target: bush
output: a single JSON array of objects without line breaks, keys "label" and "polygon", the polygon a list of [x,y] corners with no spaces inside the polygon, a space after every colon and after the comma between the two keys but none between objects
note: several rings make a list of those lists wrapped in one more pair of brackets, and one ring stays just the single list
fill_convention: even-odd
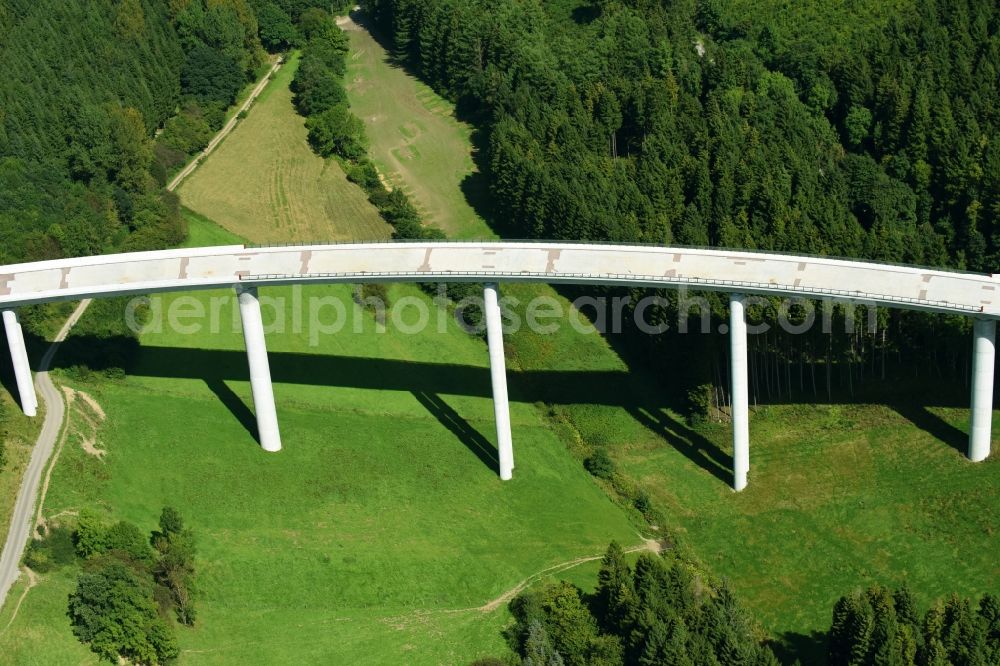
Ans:
[{"label": "bush", "polygon": [[389,305],[389,298],[387,286],[383,283],[366,283],[361,285],[359,290],[360,304],[366,307],[379,303],[383,304],[387,309]]},{"label": "bush", "polygon": [[693,387],[687,391],[687,408],[688,412],[687,419],[690,425],[694,425],[702,423],[710,416],[710,412],[713,400],[713,386],[707,383]]},{"label": "bush", "polygon": [[176,658],[179,652],[173,632],[159,615],[154,597],[152,584],[118,561],[110,560],[95,572],[80,574],[75,591],[69,596],[68,612],[75,635],[103,660],[113,663],[120,662],[122,657],[134,663],[162,663]]},{"label": "bush", "polygon": [[[181,153],[190,155],[202,150],[211,140],[213,133],[212,127],[204,109],[195,102],[191,102],[178,114],[167,121],[162,132],[157,140],[157,145],[173,149]],[[174,158],[172,166],[176,166],[176,158]]]},{"label": "bush", "polygon": [[352,182],[361,186],[363,190],[371,196],[373,192],[384,189],[374,165],[366,158],[358,161],[357,163],[349,165],[346,174],[348,179]]},{"label": "bush", "polygon": [[43,539],[36,539],[29,542],[24,561],[25,565],[37,572],[44,573],[73,563],[76,556],[72,530],[64,526],[58,526],[50,529],[48,535]]},{"label": "bush", "polygon": [[105,548],[105,538],[106,530],[98,514],[90,509],[85,509],[80,512],[77,523],[77,527],[72,536],[76,554],[80,557],[85,559],[103,552]]},{"label": "bush", "polygon": [[645,515],[653,509],[650,497],[645,491],[640,489],[638,491],[633,503],[636,509],[641,513]]},{"label": "bush", "polygon": [[606,449],[602,447],[595,450],[593,454],[584,461],[585,468],[595,477],[607,480],[611,478],[615,472],[615,466]]},{"label": "bush", "polygon": [[310,145],[323,157],[334,155],[350,160],[355,160],[365,156],[366,142],[363,123],[342,104],[310,117],[306,121]]}]

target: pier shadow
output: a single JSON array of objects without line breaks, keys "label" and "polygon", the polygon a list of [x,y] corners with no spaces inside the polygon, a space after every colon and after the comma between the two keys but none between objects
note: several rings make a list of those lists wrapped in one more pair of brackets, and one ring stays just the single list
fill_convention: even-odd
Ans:
[{"label": "pier shadow", "polygon": [[221,378],[214,377],[205,379],[206,386],[213,392],[236,419],[259,444],[260,440],[255,416],[249,407]]},{"label": "pier shadow", "polygon": [[914,425],[925,432],[954,449],[964,456],[967,452],[968,446],[968,434],[944,420],[939,416],[930,411],[926,406],[913,402],[890,403],[891,408]]},{"label": "pier shadow", "polygon": [[499,462],[495,446],[437,394],[423,391],[412,391],[413,396],[443,425],[459,439],[483,464],[494,472],[499,473]]},{"label": "pier shadow", "polygon": [[[0,338],[3,342],[2,349],[0,349],[0,384],[16,402],[19,406],[23,404],[17,385],[16,378],[14,372],[11,356],[6,344],[6,328],[0,321]],[[36,365],[33,361],[31,364],[32,372],[36,370]]]},{"label": "pier shadow", "polygon": [[648,429],[663,439],[690,460],[710,473],[728,486],[732,482],[733,474],[732,457],[702,435],[671,417],[663,409],[640,406],[627,408],[629,414]]},{"label": "pier shadow", "polygon": [[788,632],[782,633],[776,641],[770,642],[770,646],[781,664],[786,664],[798,663],[803,664],[826,664],[828,654],[828,637],[825,632],[813,631],[809,633]]}]

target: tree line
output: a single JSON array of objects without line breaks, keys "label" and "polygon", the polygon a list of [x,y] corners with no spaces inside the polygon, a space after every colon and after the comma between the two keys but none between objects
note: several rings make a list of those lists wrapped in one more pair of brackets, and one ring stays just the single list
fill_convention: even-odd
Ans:
[{"label": "tree line", "polygon": [[594,594],[587,594],[566,581],[552,582],[519,594],[509,605],[515,622],[505,633],[522,666],[609,666],[670,664],[674,666],[701,664],[724,665],[778,665],[777,659],[764,642],[764,633],[726,584],[710,583],[696,568],[671,553],[661,556],[643,552],[633,567],[628,564],[624,550],[614,542],[604,554]]},{"label": "tree line", "polygon": [[[550,582],[522,592],[509,604],[514,623],[504,632],[516,657],[514,661],[491,658],[478,659],[473,666],[487,666],[517,663],[523,666],[746,666],[779,664],[765,633],[725,582],[710,581],[699,567],[672,550],[660,555],[644,552],[631,567],[625,552],[616,542],[611,544],[603,557],[593,594],[564,581]],[[831,626],[826,636],[828,663],[832,666],[985,666],[1000,663],[1000,600],[987,593],[977,602],[954,595],[936,602],[921,615],[915,598],[906,586],[894,590],[877,586],[843,596],[833,607]]]},{"label": "tree line", "polygon": [[368,143],[363,122],[352,113],[343,83],[348,49],[348,37],[336,24],[331,14],[318,10],[312,10],[302,18],[309,19],[300,26],[303,40],[301,59],[292,86],[296,108],[301,115],[305,116],[309,142],[315,152],[323,157],[334,157],[341,161],[348,179],[360,186],[386,222],[392,226],[394,239],[433,239],[445,237],[439,229],[423,223],[416,209],[402,190],[387,187],[367,153]]},{"label": "tree line", "polygon": [[835,604],[829,638],[829,663],[833,666],[859,666],[870,664],[893,666],[983,666],[1000,663],[1000,600],[992,594],[985,594],[977,604],[956,594],[935,603],[921,615],[911,592],[905,587],[892,590],[879,585],[843,597]]},{"label": "tree line", "polygon": [[40,573],[77,563],[81,568],[74,591],[69,594],[67,612],[74,635],[101,659],[111,663],[161,664],[174,660],[179,653],[172,615],[180,625],[194,626],[197,613],[193,601],[196,550],[194,536],[175,508],[163,507],[157,529],[146,535],[134,524],[124,520],[108,525],[93,511],[86,509],[81,512],[74,527],[53,526],[44,538],[31,541],[25,556],[25,565]]}]

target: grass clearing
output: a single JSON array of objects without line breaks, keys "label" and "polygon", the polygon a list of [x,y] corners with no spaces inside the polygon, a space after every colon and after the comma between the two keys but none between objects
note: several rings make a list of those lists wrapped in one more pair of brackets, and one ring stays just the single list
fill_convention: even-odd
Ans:
[{"label": "grass clearing", "polygon": [[376,240],[388,238],[391,231],[359,187],[348,181],[336,160],[324,160],[313,153],[307,143],[304,121],[295,111],[289,86],[299,63],[298,54],[293,54],[277,72],[244,118],[215,151],[177,189],[184,205],[240,236],[258,242],[345,240]]},{"label": "grass clearing", "polygon": [[449,237],[459,239],[495,237],[470,205],[463,190],[475,170],[470,142],[471,128],[454,118],[454,107],[427,86],[388,61],[386,52],[369,32],[350,20],[341,20],[341,26],[349,35],[351,49],[345,82],[352,110],[364,123],[370,142],[369,155],[392,187],[401,187],[411,198],[426,223],[440,227]]}]

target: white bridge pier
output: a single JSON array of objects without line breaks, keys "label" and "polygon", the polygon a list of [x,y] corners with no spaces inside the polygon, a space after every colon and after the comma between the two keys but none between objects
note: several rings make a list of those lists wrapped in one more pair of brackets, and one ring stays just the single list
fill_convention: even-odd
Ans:
[{"label": "white bridge pier", "polygon": [[990,455],[995,363],[995,351],[996,319],[974,319],[970,430],[968,456],[973,463],[985,460]]},{"label": "white bridge pier", "polygon": [[249,370],[259,442],[264,451],[275,452],[281,450],[281,443],[263,327],[262,316],[256,288],[240,286],[236,288],[244,338],[248,359]]},{"label": "white bridge pier", "polygon": [[503,344],[501,311],[498,298],[498,284],[487,282],[484,286],[484,309],[490,365],[498,448],[499,473],[501,480],[511,480],[514,465],[504,351]]},{"label": "white bridge pier", "polygon": [[745,297],[741,294],[730,294],[730,319],[729,328],[731,355],[730,363],[731,383],[731,413],[733,433],[733,489],[738,492],[747,487],[750,464],[749,451],[749,405],[747,331],[745,316]]},{"label": "white bridge pier", "polygon": [[17,387],[23,412],[31,418],[37,414],[37,398],[34,387],[22,329],[18,321],[15,310],[3,310],[2,316],[11,357]]}]

